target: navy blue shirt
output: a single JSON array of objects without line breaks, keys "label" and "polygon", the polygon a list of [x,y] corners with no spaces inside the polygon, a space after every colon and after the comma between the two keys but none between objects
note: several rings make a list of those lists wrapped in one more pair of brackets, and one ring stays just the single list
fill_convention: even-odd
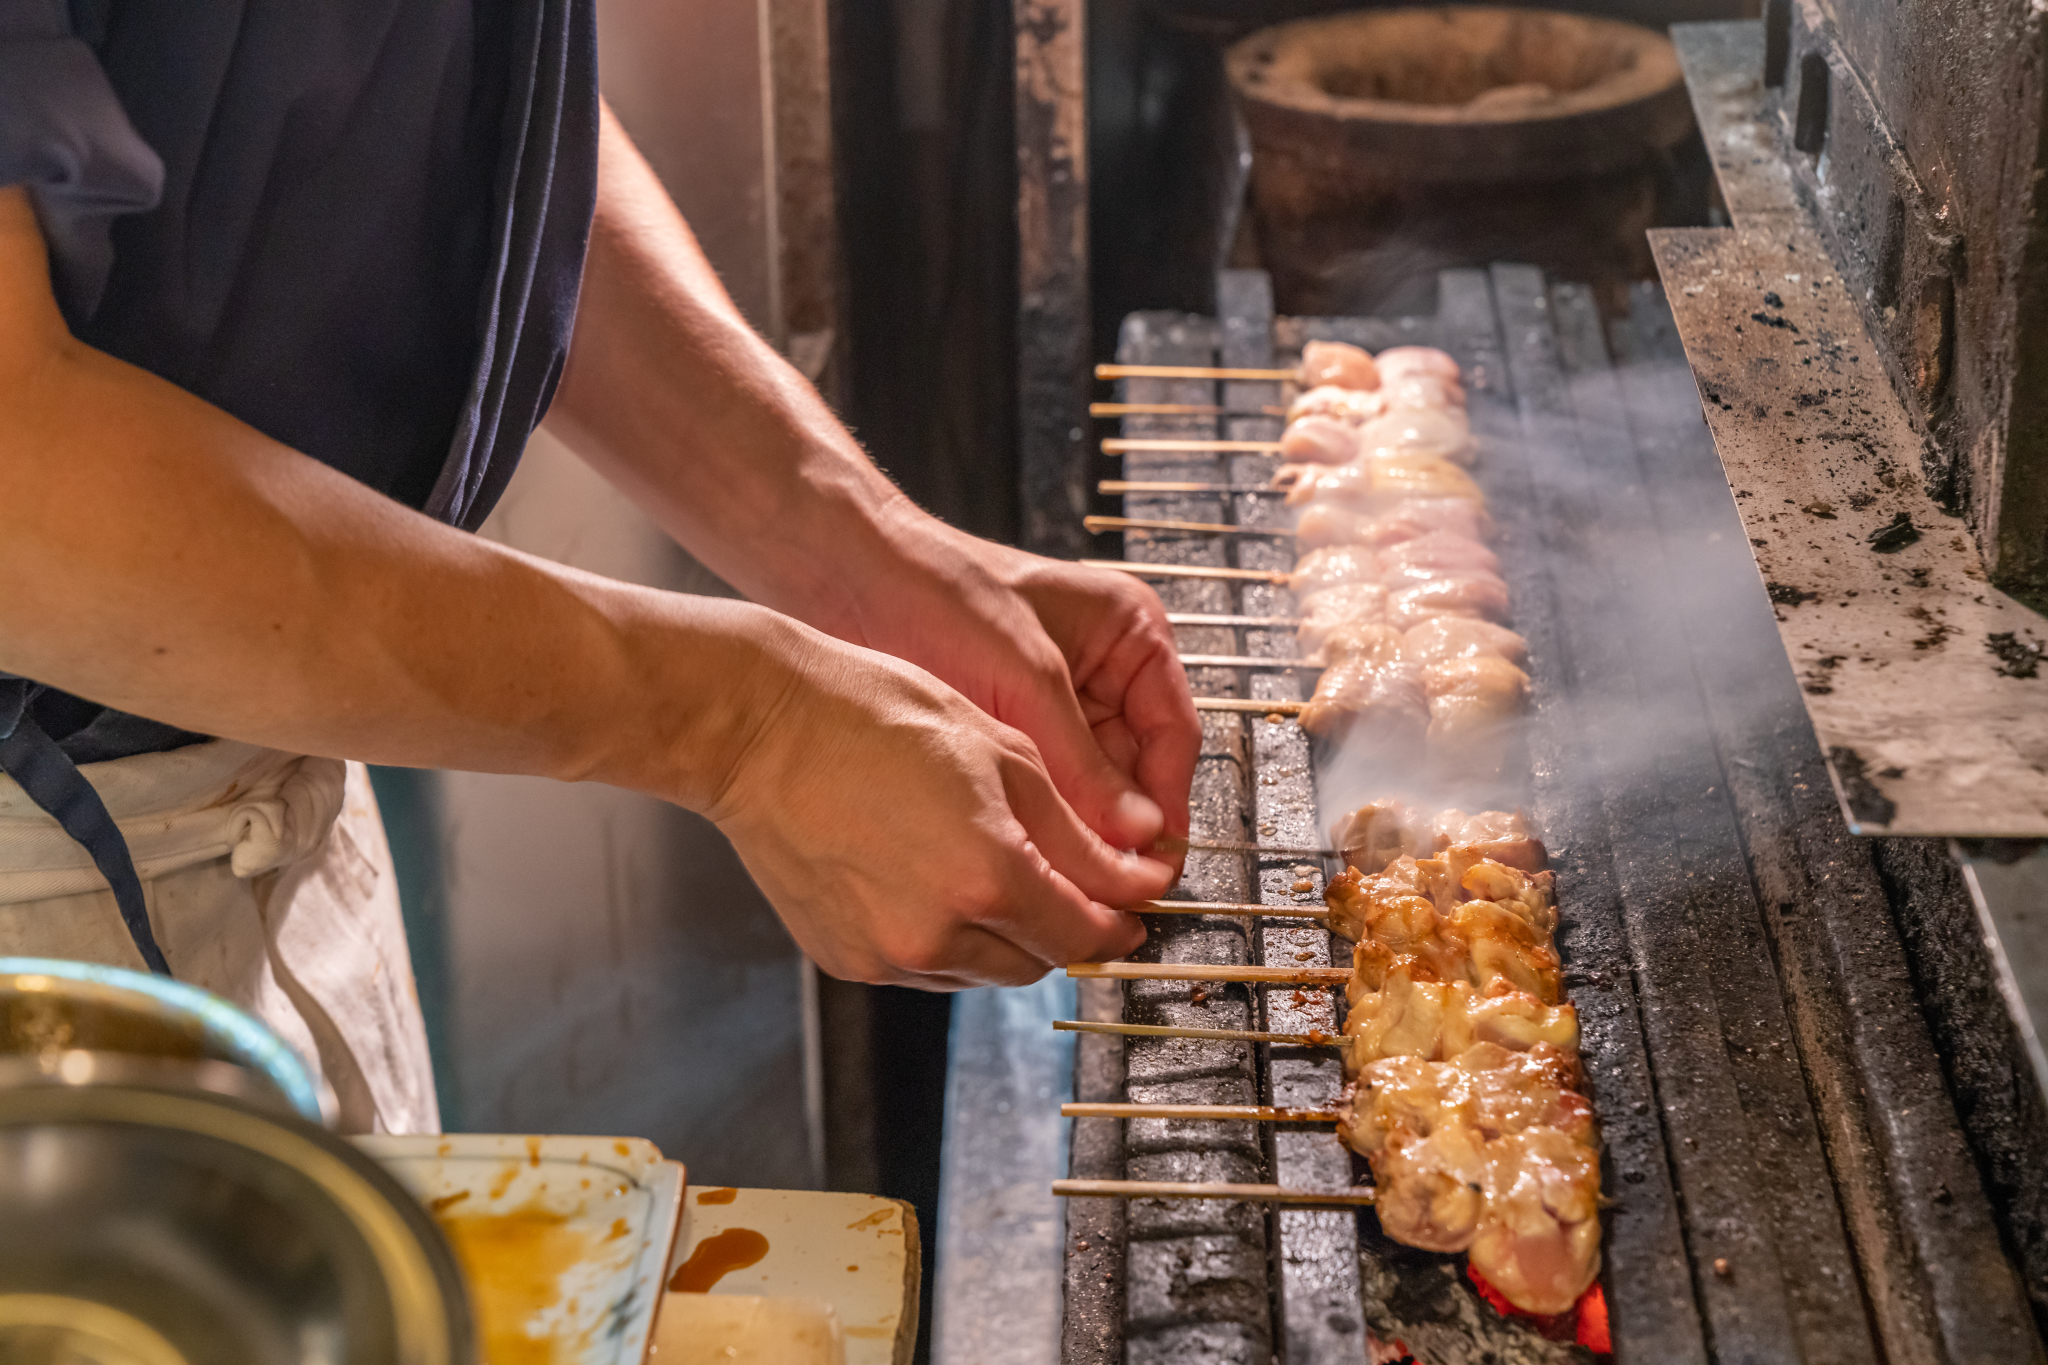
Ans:
[{"label": "navy blue shirt", "polygon": [[[28,185],[50,250],[60,305],[79,339],[164,377],[286,444],[446,523],[473,530],[490,511],[552,396],[567,350],[595,195],[597,95],[594,19],[590,0],[0,0],[0,185]],[[46,693],[39,712],[77,762],[164,746],[120,732],[125,721]]]}]

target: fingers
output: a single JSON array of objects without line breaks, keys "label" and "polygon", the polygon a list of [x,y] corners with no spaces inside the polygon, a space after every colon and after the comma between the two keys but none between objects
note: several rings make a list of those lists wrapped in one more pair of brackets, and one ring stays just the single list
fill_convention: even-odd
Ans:
[{"label": "fingers", "polygon": [[1048,774],[1025,755],[1008,756],[1001,773],[1009,805],[1033,847],[1041,854],[1047,866],[1070,886],[1080,902],[1122,906],[1161,895],[1171,884],[1171,871],[1158,861],[1117,850],[1089,828],[1055,788]]},{"label": "fingers", "polygon": [[1119,848],[1146,848],[1166,826],[1168,816],[1128,773],[1117,766],[1105,752],[1086,716],[1069,674],[1063,668],[1051,669],[1007,708],[1001,719],[1031,736],[1053,782],[1085,825]]}]

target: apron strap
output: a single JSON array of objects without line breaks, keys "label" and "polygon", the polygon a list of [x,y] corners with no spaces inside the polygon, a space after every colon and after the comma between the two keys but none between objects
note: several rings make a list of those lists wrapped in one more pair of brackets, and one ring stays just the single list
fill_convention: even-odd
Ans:
[{"label": "apron strap", "polygon": [[168,977],[172,975],[149,922],[143,889],[124,838],[104,802],[71,759],[29,713],[28,706],[41,687],[19,678],[0,677],[0,769],[15,780],[32,802],[56,820],[66,833],[85,848],[110,885],[126,928],[149,971]]}]

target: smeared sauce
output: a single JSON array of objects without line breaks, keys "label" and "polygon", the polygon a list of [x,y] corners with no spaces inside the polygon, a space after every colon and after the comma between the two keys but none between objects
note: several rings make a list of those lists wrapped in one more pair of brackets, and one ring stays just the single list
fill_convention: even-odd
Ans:
[{"label": "smeared sauce", "polygon": [[614,1221],[605,1241],[614,1241],[628,1235],[631,1230],[625,1218],[619,1218]]},{"label": "smeared sauce", "polygon": [[696,1202],[700,1205],[712,1205],[729,1204],[735,1201],[738,1193],[737,1187],[714,1187],[702,1190],[696,1194]]},{"label": "smeared sauce", "polygon": [[588,1345],[587,1330],[567,1340],[558,1334],[543,1339],[528,1335],[527,1324],[538,1314],[562,1302],[562,1275],[591,1252],[595,1240],[589,1227],[575,1225],[570,1215],[533,1208],[437,1217],[437,1221],[450,1240],[468,1283],[482,1341],[481,1357],[491,1365],[551,1365],[576,1358]]},{"label": "smeared sauce", "polygon": [[537,1168],[541,1163],[542,1138],[538,1136],[528,1136],[525,1140],[530,1166]]},{"label": "smeared sauce", "polygon": [[429,1201],[428,1207],[433,1214],[438,1215],[454,1205],[470,1197],[472,1192],[466,1188],[450,1194],[438,1197]]},{"label": "smeared sauce", "polygon": [[[769,1252],[769,1240],[758,1231],[742,1228],[730,1228],[708,1237],[699,1244],[670,1280],[668,1288],[676,1292],[707,1292],[728,1273],[758,1264]],[[503,1365],[494,1358],[493,1365]]]}]

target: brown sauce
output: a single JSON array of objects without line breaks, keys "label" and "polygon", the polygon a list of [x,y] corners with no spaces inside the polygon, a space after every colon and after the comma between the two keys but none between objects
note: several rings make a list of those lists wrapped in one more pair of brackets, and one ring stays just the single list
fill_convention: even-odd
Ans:
[{"label": "brown sauce", "polygon": [[503,1212],[445,1216],[436,1219],[452,1244],[468,1283],[482,1339],[481,1357],[491,1365],[555,1365],[556,1361],[575,1358],[587,1343],[533,1338],[524,1328],[536,1313],[561,1301],[561,1276],[592,1251],[592,1231],[575,1225],[569,1215],[534,1209],[516,1209]]},{"label": "brown sauce", "polygon": [[735,1201],[738,1193],[737,1187],[714,1187],[701,1190],[696,1196],[696,1202],[700,1205],[714,1205],[729,1204]]},{"label": "brown sauce", "polygon": [[758,1264],[769,1252],[769,1240],[758,1231],[742,1228],[730,1228],[707,1238],[699,1244],[670,1280],[669,1289],[676,1292],[707,1292],[728,1273]]}]

